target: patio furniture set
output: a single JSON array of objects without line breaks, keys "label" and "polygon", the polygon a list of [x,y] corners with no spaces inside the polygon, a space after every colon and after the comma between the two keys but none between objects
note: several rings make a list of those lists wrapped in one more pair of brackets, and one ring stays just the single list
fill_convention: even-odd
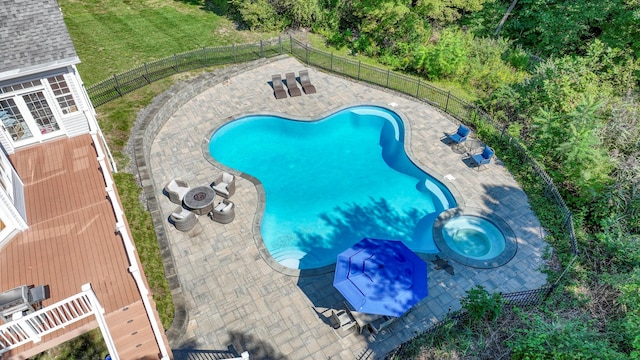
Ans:
[{"label": "patio furniture set", "polygon": [[[295,73],[289,72],[285,74],[286,87],[288,90],[289,96],[293,97],[300,96],[302,93],[297,84]],[[272,75],[272,85],[276,99],[287,98],[287,93],[280,74]],[[308,71],[306,70],[300,70],[299,75],[300,83],[305,94],[312,94],[316,92],[316,87],[310,82]]]},{"label": "patio furniture set", "polygon": [[[235,217],[234,203],[228,199],[235,193],[235,176],[227,172],[223,172],[208,186],[198,186],[191,188],[185,181],[178,179],[172,179],[165,185],[164,190],[171,202],[180,205],[169,215],[169,221],[175,226],[177,230],[185,232],[190,231],[198,222],[198,217],[202,215],[207,215],[214,221],[224,224],[232,222]],[[216,202],[216,195],[222,198]]]},{"label": "patio furniture set", "polygon": [[490,164],[491,160],[495,154],[495,151],[490,147],[475,139],[470,139],[470,130],[467,126],[460,124],[457,130],[451,133],[445,133],[445,136],[441,139],[452,145],[452,149],[455,151],[462,151],[465,155],[471,167],[480,170],[484,169]]}]

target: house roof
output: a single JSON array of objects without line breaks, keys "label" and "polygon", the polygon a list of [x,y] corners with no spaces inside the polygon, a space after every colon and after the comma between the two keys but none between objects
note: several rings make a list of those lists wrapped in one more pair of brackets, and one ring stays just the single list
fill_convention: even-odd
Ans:
[{"label": "house roof", "polygon": [[62,13],[56,0],[0,0],[0,42],[3,46],[3,52],[0,58],[0,79],[32,73],[38,71],[80,63],[63,19]]}]

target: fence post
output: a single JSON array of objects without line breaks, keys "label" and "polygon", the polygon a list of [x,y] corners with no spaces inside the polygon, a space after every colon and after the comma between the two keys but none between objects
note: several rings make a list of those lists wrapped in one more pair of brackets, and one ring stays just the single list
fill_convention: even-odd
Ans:
[{"label": "fence post", "polygon": [[113,77],[115,81],[116,85],[115,90],[118,92],[119,96],[122,96],[122,94],[120,90],[120,86],[118,81],[116,73],[115,75],[114,73]]},{"label": "fence post", "polygon": [[264,51],[263,42],[264,41],[260,40],[260,57],[262,58],[266,57],[264,55]]},{"label": "fence post", "polygon": [[236,47],[234,42],[232,45],[233,61],[233,63],[236,63],[237,62],[236,55]]},{"label": "fence post", "polygon": [[563,223],[563,227],[565,227],[565,229],[570,221],[571,221],[572,217],[572,213],[569,209],[568,214],[564,222]]},{"label": "fence post", "polygon": [[331,53],[330,62],[330,71],[333,72],[333,53]]},{"label": "fence post", "polygon": [[279,46],[280,55],[284,54],[283,53],[283,49],[282,40],[281,36],[278,36]]},{"label": "fence post", "polygon": [[150,74],[149,73],[148,68],[146,63],[143,64],[145,69],[146,77],[145,77],[149,85],[150,84],[151,84]]},{"label": "fence post", "polygon": [[203,47],[203,52],[204,62],[205,66],[208,65],[207,53],[206,48],[207,47]]},{"label": "fence post", "polygon": [[417,89],[416,91],[416,95],[415,97],[419,99],[419,94],[421,82],[421,79],[418,79]]},{"label": "fence post", "polygon": [[390,69],[388,69],[387,75],[386,88],[389,88],[389,83],[390,73]]},{"label": "fence post", "polygon": [[305,45],[306,49],[306,62],[308,66],[309,64],[309,45],[307,44]]},{"label": "fence post", "polygon": [[179,66],[178,59],[176,54],[174,54],[175,68],[176,73],[179,72]]},{"label": "fence post", "polygon": [[293,39],[291,33],[290,36],[290,53],[293,54]]},{"label": "fence post", "polygon": [[445,107],[444,111],[447,112],[448,108],[448,104],[451,92],[449,91],[448,91]]},{"label": "fence post", "polygon": [[359,59],[358,66],[358,70],[357,79],[360,80],[361,63],[361,62]]}]

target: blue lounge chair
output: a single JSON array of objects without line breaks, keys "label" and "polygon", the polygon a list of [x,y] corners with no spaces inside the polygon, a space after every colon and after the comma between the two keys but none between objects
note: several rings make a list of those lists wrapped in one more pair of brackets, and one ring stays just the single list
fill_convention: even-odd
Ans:
[{"label": "blue lounge chair", "polygon": [[470,160],[473,166],[479,170],[480,170],[481,167],[489,164],[491,160],[495,153],[493,149],[486,145],[485,146],[482,152],[478,154],[472,155],[471,154]]},{"label": "blue lounge chair", "polygon": [[450,142],[452,144],[456,144],[454,145],[459,146],[465,141],[466,141],[469,135],[470,131],[470,129],[464,125],[461,124],[455,133],[447,134],[445,136]]}]

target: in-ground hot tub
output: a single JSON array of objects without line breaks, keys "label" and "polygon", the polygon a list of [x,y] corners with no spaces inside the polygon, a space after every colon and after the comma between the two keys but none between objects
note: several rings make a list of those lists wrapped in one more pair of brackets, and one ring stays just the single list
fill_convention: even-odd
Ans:
[{"label": "in-ground hot tub", "polygon": [[492,268],[504,265],[514,257],[517,250],[517,239],[511,227],[502,219],[496,215],[487,213],[479,209],[469,208],[455,208],[442,212],[436,219],[433,228],[433,239],[443,255],[467,266],[479,268]]}]

